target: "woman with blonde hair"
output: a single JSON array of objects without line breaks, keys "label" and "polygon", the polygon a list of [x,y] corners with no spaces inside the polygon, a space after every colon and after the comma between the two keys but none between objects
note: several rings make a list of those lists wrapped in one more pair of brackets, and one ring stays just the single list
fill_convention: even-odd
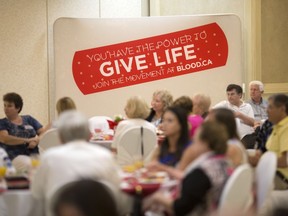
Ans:
[{"label": "woman with blonde hair", "polygon": [[[65,111],[72,110],[76,110],[76,106],[74,100],[73,102],[72,98],[68,97],[63,97],[59,99],[56,104],[56,108],[58,116]],[[46,131],[52,128],[56,128],[56,126],[54,122],[52,122],[48,123],[45,127],[45,131]]]},{"label": "woman with blonde hair", "polygon": [[158,90],[154,92],[153,95],[151,103],[151,108],[152,106],[149,116],[145,119],[155,125],[157,127],[158,127],[162,120],[162,116],[164,112],[168,107],[172,105],[173,101],[173,97],[169,91],[165,90]]},{"label": "woman with blonde hair", "polygon": [[58,115],[58,116],[63,112],[69,110],[76,110],[76,106],[73,100],[69,97],[63,97],[59,99],[56,104],[56,108]]},{"label": "woman with blonde hair", "polygon": [[121,121],[118,125],[116,129],[112,145],[112,151],[117,152],[117,150],[119,143],[121,135],[128,129],[136,126],[140,126],[148,128],[156,134],[156,129],[154,125],[149,122],[145,120],[149,114],[150,109],[149,108],[148,104],[146,102],[142,97],[138,96],[134,96],[130,98],[129,98],[124,109],[126,115],[128,119]]}]

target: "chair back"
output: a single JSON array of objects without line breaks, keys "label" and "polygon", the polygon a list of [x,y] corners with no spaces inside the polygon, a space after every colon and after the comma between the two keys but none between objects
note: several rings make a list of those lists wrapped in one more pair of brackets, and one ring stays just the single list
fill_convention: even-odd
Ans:
[{"label": "chair back", "polygon": [[50,129],[44,133],[39,142],[39,147],[40,153],[41,153],[50,148],[53,147],[61,145],[61,142],[58,133],[58,129],[54,128]]},{"label": "chair back", "polygon": [[108,131],[110,129],[109,124],[107,120],[111,121],[113,120],[109,117],[105,116],[95,116],[90,118],[89,119],[89,128],[91,133],[94,134],[96,133],[95,130]]},{"label": "chair back", "polygon": [[156,148],[157,144],[157,137],[156,132],[148,128],[141,126],[136,126],[131,128],[130,128],[123,132],[119,138],[119,144],[117,148],[117,161],[119,165],[125,165],[132,164],[136,161],[135,160],[139,159],[143,160],[144,164],[151,160],[150,159],[152,155],[154,149]]},{"label": "chair back", "polygon": [[274,187],[274,179],[276,171],[277,163],[277,157],[275,153],[273,152],[265,152],[261,157],[256,168],[256,177],[255,175],[256,183],[256,203],[257,213],[262,208],[265,202],[270,195]]},{"label": "chair back", "polygon": [[251,167],[247,164],[244,164],[237,167],[227,181],[222,192],[218,208],[218,215],[222,216],[223,215],[243,215],[248,210],[248,206],[252,191],[253,176]]}]

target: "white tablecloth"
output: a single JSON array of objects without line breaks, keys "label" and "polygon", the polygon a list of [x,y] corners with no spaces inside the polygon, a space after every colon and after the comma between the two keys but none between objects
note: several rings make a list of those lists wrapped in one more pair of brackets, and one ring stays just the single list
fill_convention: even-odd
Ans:
[{"label": "white tablecloth", "polygon": [[44,215],[43,211],[43,207],[40,202],[34,199],[31,194],[30,190],[10,190],[0,194],[0,215],[3,216],[40,216]]},{"label": "white tablecloth", "polygon": [[89,142],[93,144],[95,144],[101,146],[110,150],[111,150],[111,146],[113,141],[111,140],[107,140],[103,141],[99,140],[90,140]]}]

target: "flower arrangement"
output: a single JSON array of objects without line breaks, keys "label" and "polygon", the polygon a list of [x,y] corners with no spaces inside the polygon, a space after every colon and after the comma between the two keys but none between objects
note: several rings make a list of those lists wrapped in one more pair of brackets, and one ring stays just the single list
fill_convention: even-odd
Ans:
[{"label": "flower arrangement", "polygon": [[114,116],[114,120],[113,121],[107,120],[109,124],[110,129],[116,130],[115,129],[119,123],[120,121],[124,120],[124,117],[120,114]]},{"label": "flower arrangement", "polygon": [[121,114],[117,114],[119,115],[115,115],[114,118],[114,122],[118,125],[119,122],[125,119],[124,118]]}]

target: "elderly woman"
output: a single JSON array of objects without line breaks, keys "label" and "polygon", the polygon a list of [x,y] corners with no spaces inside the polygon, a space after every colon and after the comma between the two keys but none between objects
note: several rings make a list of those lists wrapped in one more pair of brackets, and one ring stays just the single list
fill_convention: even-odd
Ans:
[{"label": "elderly woman", "polygon": [[130,98],[129,98],[124,109],[126,115],[128,119],[121,121],[118,125],[116,129],[112,145],[112,150],[117,153],[117,149],[119,144],[119,139],[123,133],[123,132],[132,127],[137,126],[142,126],[150,129],[156,133],[156,129],[154,125],[150,123],[145,120],[149,114],[149,110],[150,110],[147,103],[146,102],[142,97],[138,96],[134,96]]},{"label": "elderly woman", "polygon": [[168,107],[172,105],[173,101],[173,96],[166,90],[158,90],[153,93],[151,104],[152,107],[149,116],[145,119],[155,125],[157,127],[158,127],[162,120],[162,116],[164,112]]},{"label": "elderly woman", "polygon": [[194,138],[194,146],[201,149],[202,154],[194,161],[190,164],[185,171],[184,177],[182,181],[181,190],[179,195],[175,200],[172,196],[168,196],[161,193],[157,193],[147,200],[144,206],[147,208],[151,207],[155,204],[159,204],[164,205],[166,211],[178,216],[187,215],[190,213],[195,213],[195,215],[204,215],[209,214],[209,212],[217,207],[220,197],[222,191],[226,181],[228,178],[232,170],[225,156],[227,148],[227,144],[228,136],[226,130],[223,125],[213,122],[204,122],[197,131]]},{"label": "elderly woman", "polygon": [[39,140],[38,136],[42,134],[44,130],[41,124],[35,119],[31,116],[27,115],[19,115],[22,109],[23,105],[23,101],[20,95],[16,93],[8,93],[3,96],[4,106],[4,110],[6,117],[0,120],[0,146],[5,149],[9,156],[11,160],[20,155],[28,155],[38,153],[38,146]]}]

